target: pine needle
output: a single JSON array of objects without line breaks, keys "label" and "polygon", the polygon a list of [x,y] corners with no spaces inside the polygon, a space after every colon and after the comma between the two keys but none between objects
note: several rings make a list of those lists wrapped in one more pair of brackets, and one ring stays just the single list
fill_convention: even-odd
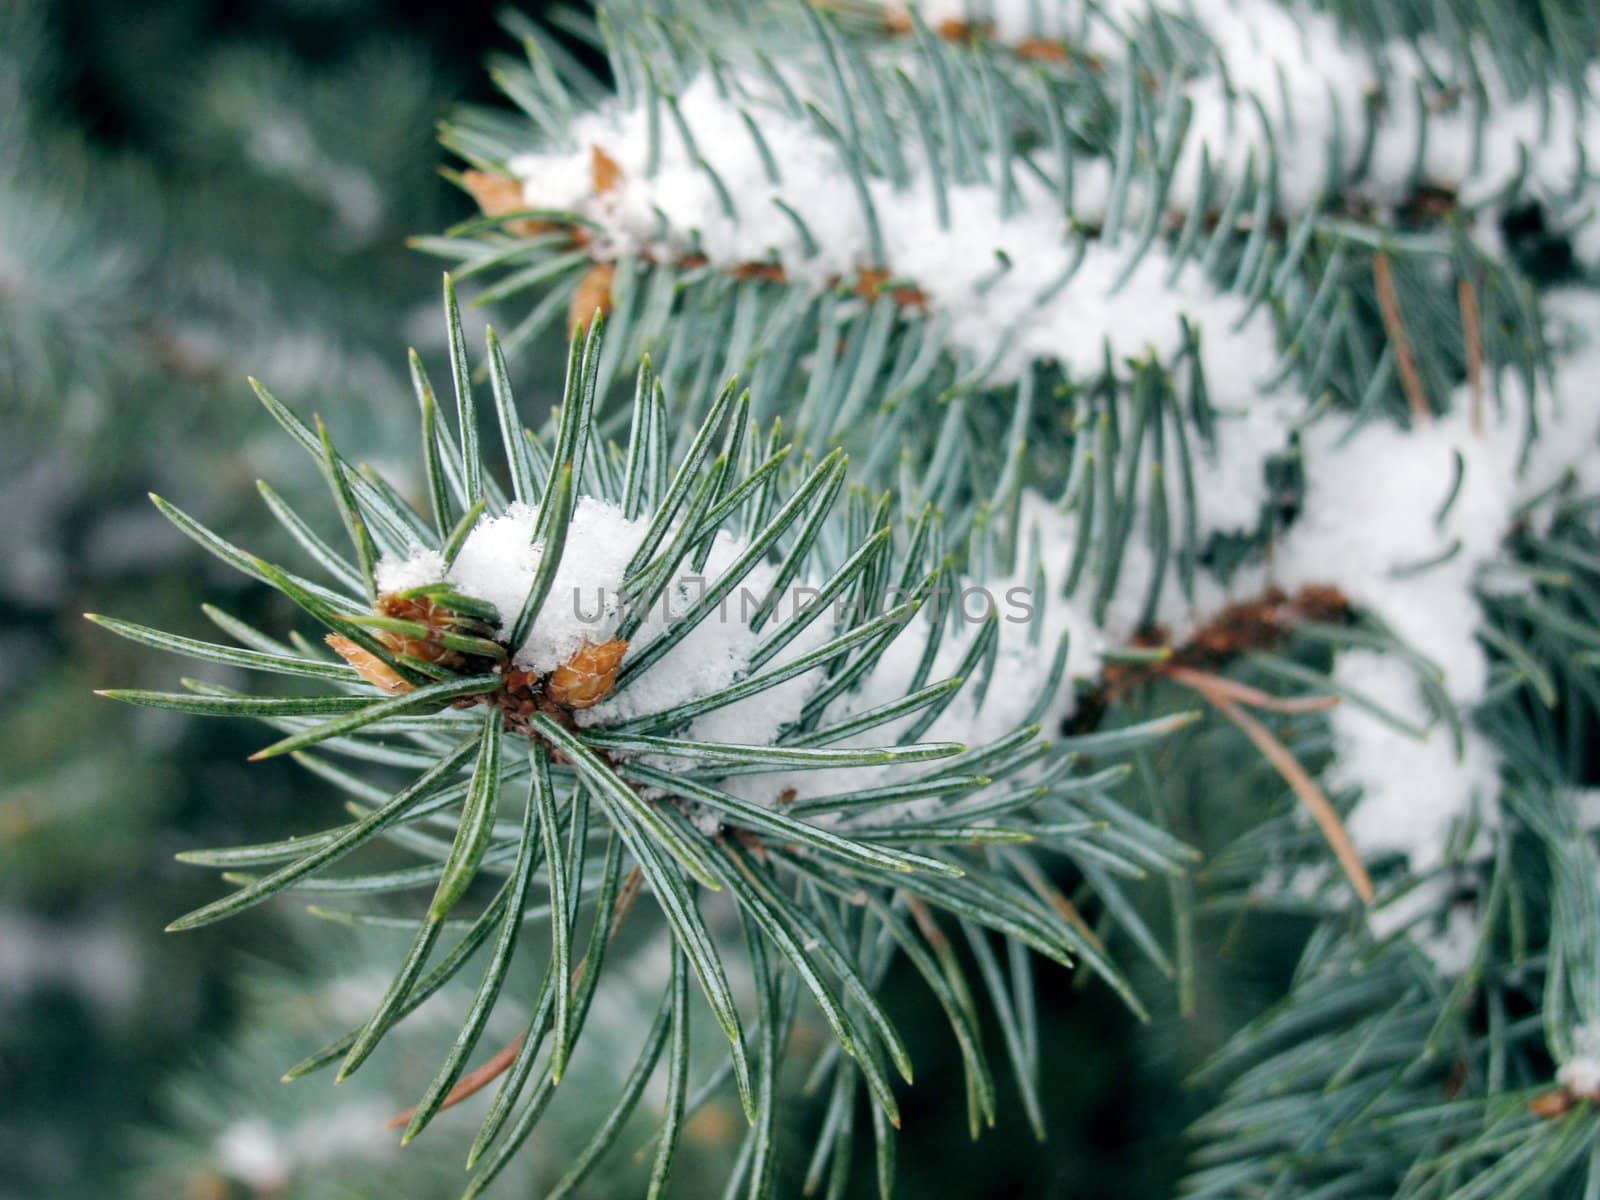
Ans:
[{"label": "pine needle", "polygon": [[[512,1066],[523,1045],[525,1034],[520,1032],[513,1039],[457,1082],[440,1106],[441,1112],[459,1104],[487,1086]],[[636,865],[626,878],[613,907],[613,918],[608,931],[608,939],[614,939],[639,894],[642,878],[640,870]],[[418,1109],[414,1106],[386,1120],[385,1129],[401,1128],[409,1124]],[[575,993],[588,959],[586,955],[575,967],[569,986]]]},{"label": "pine needle", "polygon": [[1325,711],[1337,706],[1340,702],[1338,696],[1278,697],[1259,689],[1222,676],[1181,666],[1173,666],[1162,672],[1174,680],[1200,692],[1208,686],[1240,703],[1262,710],[1288,714],[1298,714]]},{"label": "pine needle", "polygon": [[[461,1078],[455,1085],[440,1106],[440,1112],[462,1102],[491,1083],[507,1070],[515,1060],[523,1044],[525,1035],[520,1033],[482,1064]],[[390,1118],[385,1124],[386,1129],[402,1128],[408,1125],[416,1112],[416,1107],[411,1107]]]},{"label": "pine needle", "polygon": [[1403,323],[1390,260],[1387,254],[1381,251],[1374,256],[1373,269],[1383,324],[1395,352],[1395,356],[1403,387],[1413,415],[1419,422],[1426,423],[1432,419],[1432,412],[1416,361],[1414,352]]},{"label": "pine needle", "polygon": [[1055,912],[1075,928],[1097,952],[1106,953],[1105,945],[1086,920],[1077,906],[1039,870],[1033,862],[1025,857],[1019,856],[1013,860],[1017,871],[1041,898],[1049,904]]},{"label": "pine needle", "polygon": [[1239,727],[1302,801],[1333,850],[1340,865],[1363,902],[1369,904],[1374,900],[1374,887],[1338,813],[1310,775],[1284,744],[1263,725],[1240,707],[1226,689],[1217,686],[1216,678],[1197,672],[1188,672],[1189,678],[1177,680],[1196,691],[1223,715]]},{"label": "pine needle", "polygon": [[1458,299],[1466,344],[1468,385],[1471,399],[1471,428],[1475,435],[1482,432],[1482,393],[1483,347],[1481,321],[1476,289],[1471,279],[1463,276],[1458,283]]}]

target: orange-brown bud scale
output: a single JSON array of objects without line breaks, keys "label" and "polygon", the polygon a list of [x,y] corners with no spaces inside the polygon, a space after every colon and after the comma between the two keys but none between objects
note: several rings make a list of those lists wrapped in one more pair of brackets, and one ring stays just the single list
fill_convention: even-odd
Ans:
[{"label": "orange-brown bud scale", "polygon": [[882,268],[860,268],[857,273],[854,294],[870,300],[887,291],[895,303],[908,310],[923,312],[927,311],[928,297],[919,289],[907,287],[888,288],[891,277],[890,272]]},{"label": "orange-brown bud scale", "polygon": [[730,272],[734,278],[743,281],[754,281],[784,283],[789,282],[786,270],[779,264],[758,262],[750,262],[737,265]]},{"label": "orange-brown bud scale", "polygon": [[614,308],[613,287],[617,267],[612,262],[595,262],[584,275],[574,293],[569,307],[568,322],[569,336],[574,335],[588,327],[597,313],[608,317]]},{"label": "orange-brown bud scale", "polygon": [[1529,1101],[1528,1108],[1536,1116],[1549,1120],[1563,1115],[1570,1111],[1578,1102],[1578,1097],[1564,1089],[1559,1088],[1538,1094]]},{"label": "orange-brown bud scale", "polygon": [[[474,170],[462,172],[462,183],[486,216],[498,217],[530,208],[524,197],[521,182],[513,177]],[[560,223],[536,218],[524,217],[505,222],[504,227],[507,232],[520,237],[532,237],[565,229]],[[582,241],[581,231],[569,230],[575,241]]]},{"label": "orange-brown bud scale", "polygon": [[[613,261],[597,260],[582,277],[568,307],[568,336],[587,328],[597,312],[608,316],[612,310],[616,265]],[[528,208],[519,180],[479,171],[465,171],[461,179],[486,215],[498,216]],[[853,293],[871,301],[886,292],[899,307],[919,314],[929,311],[929,296],[916,287],[890,287],[891,272],[879,266],[858,269],[851,286]],[[624,175],[620,166],[600,145],[590,145],[591,184],[594,195],[602,198],[620,187]],[[504,230],[520,237],[565,230],[575,246],[589,243],[589,236],[584,229],[521,217],[505,223]],[[724,268],[728,276],[742,281],[790,283],[788,271],[779,263],[753,261]],[[690,253],[671,264],[681,270],[693,270],[710,265],[704,254]],[[656,261],[646,254],[644,261]]]},{"label": "orange-brown bud scale", "polygon": [[[409,598],[387,593],[379,598],[377,608],[379,615],[423,624],[433,633],[452,631],[460,623],[458,616],[427,598]],[[461,667],[466,661],[463,655],[429,639],[411,637],[391,631],[376,631],[376,637],[395,653],[453,669]]]},{"label": "orange-brown bud scale", "polygon": [[609,193],[619,186],[622,180],[622,171],[618,163],[599,146],[594,144],[591,148],[591,176],[593,189],[596,195],[603,196]]},{"label": "orange-brown bud scale", "polygon": [[362,679],[383,691],[396,695],[413,691],[413,685],[384,661],[342,635],[328,634],[324,639],[327,645],[342,657],[357,673]]},{"label": "orange-brown bud scale", "polygon": [[611,694],[628,645],[624,639],[615,639],[599,644],[584,642],[577,652],[548,677],[545,692],[554,703],[569,710],[585,709],[594,706]]},{"label": "orange-brown bud scale", "polygon": [[[1070,62],[1071,56],[1064,43],[1044,38],[1032,37],[1018,42],[1013,49],[1017,57],[1025,61],[1056,63]],[[1090,62],[1091,69],[1096,69],[1095,64]],[[1099,69],[1104,69],[1101,63]]]},{"label": "orange-brown bud scale", "polygon": [[[568,722],[572,712],[592,707],[611,695],[629,643],[621,638],[599,643],[584,641],[572,655],[547,675],[510,665],[503,657],[496,660],[467,655],[428,638],[379,629],[371,635],[392,653],[458,671],[484,670],[501,663],[500,685],[490,692],[453,701],[457,708],[486,703],[503,710],[508,728],[526,731],[533,715],[542,712]],[[486,632],[481,624],[426,597],[411,597],[390,593],[380,596],[375,609],[380,616],[424,625],[434,635],[463,629],[478,636]],[[324,640],[365,682],[396,696],[414,690],[414,685],[379,657],[345,636],[330,633]]]}]

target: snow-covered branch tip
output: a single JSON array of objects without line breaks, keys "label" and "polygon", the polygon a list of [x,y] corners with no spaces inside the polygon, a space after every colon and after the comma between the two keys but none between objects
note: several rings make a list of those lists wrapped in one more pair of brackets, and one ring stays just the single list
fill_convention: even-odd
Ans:
[{"label": "snow-covered branch tip", "polygon": [[[792,1020],[759,998],[753,1018],[739,995],[734,955],[700,915],[701,895],[726,895],[765,948],[760,959],[809,995],[847,1055],[831,1066],[897,1121],[895,1094],[878,1055],[909,1081],[909,1057],[872,991],[895,946],[920,964],[934,909],[1059,963],[1090,968],[1137,1009],[1139,1001],[1099,938],[1041,888],[1031,849],[1178,872],[1189,850],[1118,806],[1107,790],[1121,772],[1083,775],[1075,752],[1095,739],[1045,740],[1073,705],[1072,678],[1093,673],[1092,641],[1075,649],[1071,609],[1023,585],[1041,571],[1037,559],[1009,576],[969,576],[943,516],[927,504],[909,515],[848,486],[844,454],[803,455],[752,419],[750,394],[727,385],[684,439],[667,425],[668,401],[648,362],[641,366],[624,444],[601,440],[595,381],[603,348],[602,320],[573,341],[559,417],[535,434],[519,422],[503,357],[491,333],[487,366],[508,487],[478,454],[478,406],[452,289],[446,282],[456,421],[446,419],[419,359],[412,368],[422,420],[426,512],[340,453],[321,424],[308,425],[259,385],[267,411],[321,466],[349,549],[335,550],[275,492],[268,505],[328,584],[257,558],[162,500],[160,510],[210,553],[284,594],[318,623],[332,656],[296,631],[285,640],[208,609],[237,647],[96,618],[132,640],[210,662],[320,684],[320,695],[253,695],[191,680],[187,692],[108,691],[131,704],[263,721],[280,736],[254,758],[288,755],[353,800],[353,820],[271,844],[184,853],[185,861],[227,867],[236,890],[172,923],[190,930],[297,889],[431,893],[396,977],[368,1020],[291,1070],[295,1077],[337,1062],[341,1078],[360,1068],[395,1024],[495,938],[472,1016],[405,1126],[407,1141],[467,1092],[503,1081],[475,1146],[473,1195],[499,1172],[533,1125],[507,1119],[516,1098],[558,1082],[592,1002],[618,893],[646,892],[727,1041],[727,1071],[758,1130],[780,1061],[751,1057],[745,1031]],[[470,1073],[466,1065],[503,986],[522,928],[537,914],[547,926],[551,966],[524,1034]],[[326,871],[381,839],[415,856],[415,865],[326,878]],[[994,1117],[988,1069],[967,1042],[975,1122]],[[1104,753],[1136,751],[1188,718],[1118,732]],[[405,772],[409,780],[392,793],[364,778],[363,763]],[[579,915],[592,901],[597,925],[580,956]],[[971,612],[974,595],[1015,606]]]}]

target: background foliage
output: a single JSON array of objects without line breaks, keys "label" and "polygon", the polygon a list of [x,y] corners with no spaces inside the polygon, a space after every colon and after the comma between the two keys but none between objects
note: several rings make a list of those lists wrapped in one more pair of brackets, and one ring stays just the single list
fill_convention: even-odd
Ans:
[{"label": "background foliage", "polygon": [[[13,5],[0,14],[0,1190],[158,1195],[454,1195],[473,1121],[445,1114],[422,1149],[398,1157],[383,1118],[416,1096],[454,1027],[419,1014],[336,1096],[320,1078],[270,1083],[329,1027],[360,1022],[405,951],[407,922],[386,915],[310,922],[282,897],[229,929],[163,940],[165,921],[215,898],[172,851],[273,840],[325,825],[332,794],[280,762],[244,767],[259,742],[152,692],[123,693],[155,708],[110,711],[89,687],[170,688],[171,667],[113,642],[78,619],[79,608],[205,637],[199,601],[282,631],[284,602],[199,563],[140,495],[148,487],[272,560],[295,560],[264,518],[257,476],[285,495],[316,485],[234,376],[246,369],[452,523],[448,468],[424,481],[400,349],[413,343],[435,380],[452,373],[431,299],[435,267],[414,250],[454,260],[481,344],[483,319],[504,330],[524,418],[538,428],[559,391],[562,316],[598,297],[613,311],[596,365],[601,396],[628,392],[637,350],[657,352],[680,453],[718,385],[753,362],[754,416],[781,415],[803,447],[758,502],[716,518],[734,526],[814,469],[794,539],[832,560],[891,516],[907,580],[950,548],[908,533],[925,499],[949,521],[952,571],[992,579],[1054,537],[1071,597],[1111,649],[1054,750],[1063,771],[1101,766],[1095,730],[1170,717],[1159,745],[1125,737],[1116,799],[1092,789],[1093,831],[1051,837],[1050,880],[997,850],[990,910],[1052,904],[1060,941],[1102,941],[1152,1011],[1141,1027],[1104,985],[1115,973],[1035,965],[1048,1130],[1029,1143],[1022,1097],[997,1070],[1000,1129],[967,1143],[970,1078],[937,1006],[904,960],[883,984],[919,1085],[902,1093],[901,1194],[1600,1196],[1600,942],[1592,816],[1600,555],[1566,416],[1584,421],[1594,282],[1593,154],[1586,137],[1600,20],[1555,4],[1135,5],[1124,35],[1007,42],[999,26],[902,21],[894,5],[615,1],[528,37],[526,62],[487,11],[327,2]],[[569,1086],[498,1194],[546,1188],[582,1157],[680,960],[630,926],[610,962]],[[694,1116],[677,1185],[688,1195],[720,1188],[744,1127],[721,1097]],[[1284,758],[1299,759],[1352,821],[1345,880],[1305,817]],[[1335,584],[1184,630],[1218,586]],[[238,708],[239,656],[216,653],[183,704]],[[1075,534],[1011,536],[1026,486],[1055,497]],[[796,38],[795,60],[820,66],[804,104],[749,44]],[[709,504],[757,463],[747,435],[727,467],[694,462],[694,502]],[[779,1134],[805,1146],[824,1108],[784,1076]],[[536,988],[525,963],[490,1019],[487,1046],[516,1029]],[[861,453],[859,478],[893,491],[899,508],[834,488],[836,440]],[[741,862],[732,838],[662,837],[679,862]],[[435,119],[488,220],[439,179]],[[635,1184],[649,1165],[623,1152],[587,1185],[595,1196]],[[289,731],[360,700],[257,709]],[[976,1007],[1014,1058],[1029,1025]],[[827,1053],[811,1008],[794,1030],[796,1058]],[[1337,691],[1347,703],[1264,700],[1256,687]],[[457,713],[402,732],[441,754]],[[1149,649],[1169,617],[1193,639],[1169,658]],[[594,480],[620,475],[621,451],[578,457]],[[857,1153],[845,1194],[872,1195],[870,1154]],[[442,859],[447,842],[403,827],[398,844]],[[959,673],[997,684],[977,637]],[[858,204],[847,212],[816,183],[831,170]],[[804,1156],[786,1155],[776,1194],[795,1193]],[[580,740],[639,750],[624,734],[586,726]],[[382,493],[356,480],[380,543]],[[840,852],[815,831],[786,828],[808,851]]]},{"label": "background foliage", "polygon": [[[255,1112],[279,1115],[299,1102],[275,1077],[319,1032],[285,1003],[311,973],[361,974],[355,947],[305,934],[299,916],[283,909],[244,925],[168,938],[161,926],[207,897],[207,875],[173,861],[180,848],[257,841],[305,824],[330,801],[304,773],[277,762],[245,767],[250,731],[111,705],[88,694],[108,680],[160,687],[164,663],[81,622],[88,606],[200,635],[202,598],[268,621],[286,615],[242,581],[204,564],[146,504],[145,490],[169,491],[182,463],[182,492],[204,519],[272,547],[253,480],[268,475],[284,490],[309,472],[264,424],[241,376],[246,364],[373,457],[411,437],[399,348],[413,341],[443,375],[435,267],[402,241],[469,215],[470,205],[438,177],[433,122],[453,98],[489,99],[482,59],[507,45],[489,5],[266,0],[242,4],[17,2],[0,14],[0,397],[9,433],[0,456],[0,694],[6,732],[0,750],[0,1197],[104,1194],[231,1195],[203,1171],[219,1133]],[[957,1055],[934,1030],[944,1018],[903,963],[889,979],[887,1007],[918,1053],[919,1087],[906,1096],[901,1161],[906,1194],[1166,1196],[1178,1173],[1180,1129],[1197,1109],[1182,1074],[1288,970],[1288,960],[1241,945],[1204,977],[1198,1014],[1170,1036],[1140,1032],[1102,986],[1078,987],[1065,972],[1040,968],[1049,1141],[1033,1145],[1011,1095],[1002,1096],[1003,1130],[969,1146]],[[326,1194],[453,1195],[461,1180],[451,1164],[431,1178],[414,1150],[397,1176],[358,1162]],[[536,384],[560,369],[560,351],[524,355],[515,372]],[[726,1140],[709,1121],[700,1148],[709,1170]],[[567,1147],[546,1143],[538,1157],[571,1156],[587,1131],[576,1121]],[[253,1015],[274,1008],[271,1035],[251,1031]],[[871,1194],[870,1162],[860,1162],[859,1194]],[[323,1195],[299,1180],[286,1195]],[[693,1156],[679,1165],[692,1191]]]}]

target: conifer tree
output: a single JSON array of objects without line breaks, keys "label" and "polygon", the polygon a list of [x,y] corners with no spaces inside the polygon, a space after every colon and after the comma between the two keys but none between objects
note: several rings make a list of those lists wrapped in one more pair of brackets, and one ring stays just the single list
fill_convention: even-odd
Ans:
[{"label": "conifer tree", "polygon": [[[223,870],[228,890],[172,924],[196,929],[278,897],[310,897],[358,934],[405,930],[369,1010],[287,1072],[354,1074],[433,997],[460,993],[400,1136],[424,1156],[446,1109],[475,1103],[465,1195],[489,1190],[572,1091],[588,1117],[546,1188],[565,1197],[640,1153],[645,1195],[668,1194],[685,1131],[708,1104],[739,1114],[726,1194],[844,1196],[859,1158],[891,1195],[897,1130],[919,1052],[883,1004],[891,972],[912,972],[931,993],[959,1057],[968,1129],[1042,1127],[1061,1066],[1042,1060],[1035,974],[1066,966],[1178,1041],[1237,926],[1297,916],[1303,933],[1288,986],[1206,1062],[1185,1196],[1592,1196],[1600,1186],[1600,881],[1591,798],[1600,634],[1595,173],[1600,15],[1578,6],[1181,0],[832,1],[611,0],[540,23],[510,18],[522,55],[493,64],[504,105],[455,113],[443,130],[453,176],[481,214],[412,245],[445,261],[446,383],[411,354],[418,468],[385,474],[340,448],[297,388],[253,384],[266,413],[327,484],[321,515],[303,493],[262,492],[294,555],[272,560],[187,515],[182,473],[159,511],[201,548],[296,606],[300,621],[251,622],[208,608],[221,640],[95,617],[132,641],[285,682],[249,692],[209,680],[107,693],[143,707],[252,719],[272,731],[255,759],[289,756],[348,800],[324,827],[182,856]],[[657,965],[657,990],[630,1041],[597,1022],[624,944]],[[566,340],[564,379],[548,415],[516,395],[512,371]],[[615,1070],[602,1098],[567,1071],[596,1037]],[[457,293],[497,315],[481,341],[466,332]]]}]

